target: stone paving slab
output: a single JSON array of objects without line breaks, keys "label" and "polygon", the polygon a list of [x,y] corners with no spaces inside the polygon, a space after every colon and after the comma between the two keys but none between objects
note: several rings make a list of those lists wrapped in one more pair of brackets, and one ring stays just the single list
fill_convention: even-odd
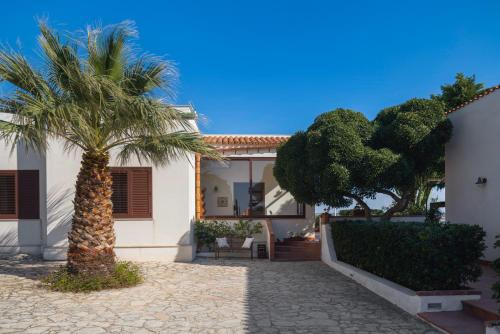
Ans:
[{"label": "stone paving slab", "polygon": [[382,333],[439,333],[420,320],[402,311],[320,262],[270,262],[266,260],[214,260],[200,259],[192,263],[140,263],[146,278],[145,283],[134,288],[82,294],[74,294],[50,292],[39,287],[37,276],[44,275],[60,264],[27,259],[0,259],[0,333],[78,333],[82,334],[99,333],[334,333],[357,334]]}]

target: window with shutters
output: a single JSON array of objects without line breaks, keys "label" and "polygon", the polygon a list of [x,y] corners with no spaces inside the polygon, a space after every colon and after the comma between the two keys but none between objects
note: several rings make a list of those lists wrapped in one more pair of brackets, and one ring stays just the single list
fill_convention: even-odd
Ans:
[{"label": "window with shutters", "polygon": [[0,171],[0,219],[39,219],[39,174],[37,170],[11,170],[7,171]]},{"label": "window with shutters", "polygon": [[152,169],[145,167],[112,167],[110,170],[113,182],[112,189],[113,215],[117,218],[152,218]]},{"label": "window with shutters", "polygon": [[17,218],[17,201],[16,186],[17,180],[16,171],[0,171],[0,218],[6,219],[13,218]]}]

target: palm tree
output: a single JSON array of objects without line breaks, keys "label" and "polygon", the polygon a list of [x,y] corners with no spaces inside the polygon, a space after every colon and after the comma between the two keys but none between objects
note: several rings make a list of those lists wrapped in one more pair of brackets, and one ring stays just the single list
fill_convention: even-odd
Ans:
[{"label": "palm tree", "polygon": [[72,226],[68,236],[69,242],[67,261],[68,269],[74,273],[107,274],[115,267],[114,245],[115,239],[113,224],[111,194],[112,181],[108,165],[111,150],[116,151],[121,162],[125,163],[134,155],[141,162],[163,165],[174,159],[184,157],[191,153],[198,153],[215,158],[220,158],[213,148],[205,144],[199,133],[195,132],[192,125],[196,114],[177,111],[158,96],[170,93],[176,71],[172,64],[159,58],[144,54],[134,54],[130,41],[136,32],[132,23],[126,22],[101,29],[88,29],[84,39],[62,38],[44,22],[39,22],[40,33],[39,42],[44,65],[40,70],[31,65],[21,53],[6,48],[0,49],[0,81],[5,81],[11,89],[9,95],[0,98],[0,112],[11,114],[11,121],[0,121],[0,137],[13,145],[23,142],[28,148],[44,152],[50,140],[63,140],[67,149],[82,152],[81,167],[77,178]]}]

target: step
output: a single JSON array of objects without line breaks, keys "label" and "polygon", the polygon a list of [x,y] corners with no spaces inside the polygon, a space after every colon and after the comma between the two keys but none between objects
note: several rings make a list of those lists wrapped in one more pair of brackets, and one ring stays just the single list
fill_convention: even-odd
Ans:
[{"label": "step", "polygon": [[464,301],[462,302],[463,306],[463,310],[468,314],[476,317],[484,321],[489,321],[500,320],[500,316],[498,308],[499,308],[499,304],[492,300],[488,300],[480,299],[481,300]]},{"label": "step", "polygon": [[278,256],[278,254],[285,255],[291,255],[309,257],[315,257],[320,258],[321,256],[321,252],[313,250],[303,251],[295,251],[279,249],[276,249],[274,252],[275,255]]},{"label": "step", "polygon": [[296,251],[300,252],[305,251],[319,251],[322,249],[319,247],[305,247],[297,246],[279,245],[275,245],[275,250],[292,251]]},{"label": "step", "polygon": [[273,261],[278,262],[291,262],[298,261],[296,262],[303,261],[320,261],[320,259],[312,258],[303,258],[297,257],[299,258],[277,258],[273,259]]},{"label": "step", "polygon": [[320,260],[320,256],[316,254],[306,254],[300,253],[280,252],[276,252],[275,255],[275,260],[291,260],[295,261],[308,260]]},{"label": "step", "polygon": [[311,257],[315,257],[319,258],[321,255],[321,253],[320,252],[310,251],[296,252],[298,251],[291,251],[275,250],[275,254],[277,257],[279,253],[280,254],[286,256],[296,256]]},{"label": "step", "polygon": [[282,245],[299,246],[319,246],[321,242],[317,241],[281,241],[274,244],[278,245]]},{"label": "step", "polygon": [[419,313],[418,316],[425,321],[446,332],[452,334],[484,334],[485,330],[484,322],[478,318],[469,314],[462,310],[462,311],[427,312]]}]

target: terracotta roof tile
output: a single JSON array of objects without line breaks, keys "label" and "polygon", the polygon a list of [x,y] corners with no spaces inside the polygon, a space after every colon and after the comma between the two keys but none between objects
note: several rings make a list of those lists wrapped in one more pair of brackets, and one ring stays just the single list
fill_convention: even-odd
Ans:
[{"label": "terracotta roof tile", "polygon": [[480,99],[485,96],[486,96],[499,89],[500,89],[500,85],[495,85],[497,86],[494,86],[484,90],[482,93],[475,96],[470,100],[466,102],[465,102],[458,106],[454,108],[449,110],[446,114],[449,114],[462,108]]},{"label": "terracotta roof tile", "polygon": [[265,135],[260,136],[242,135],[205,135],[204,137],[205,143],[216,146],[219,150],[224,150],[262,148],[275,148],[288,140],[289,136]]}]

